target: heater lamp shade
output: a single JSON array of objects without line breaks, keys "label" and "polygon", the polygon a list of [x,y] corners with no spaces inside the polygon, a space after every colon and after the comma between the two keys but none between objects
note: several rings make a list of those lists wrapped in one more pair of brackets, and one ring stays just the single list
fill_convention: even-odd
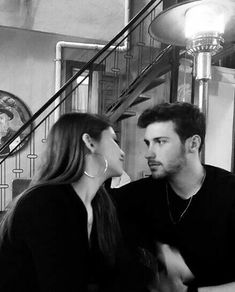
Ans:
[{"label": "heater lamp shade", "polygon": [[[158,14],[154,20],[151,23],[149,27],[149,32],[150,36],[159,41],[163,43],[179,46],[186,47],[185,24],[185,20],[187,12],[197,5],[212,5],[217,6],[217,11],[219,5],[219,10],[223,11],[223,17],[225,21],[225,24],[223,37],[225,41],[230,42],[235,41],[235,0],[195,0],[193,1],[188,1],[175,5],[174,5]],[[200,18],[199,16],[198,22],[200,22]]]}]

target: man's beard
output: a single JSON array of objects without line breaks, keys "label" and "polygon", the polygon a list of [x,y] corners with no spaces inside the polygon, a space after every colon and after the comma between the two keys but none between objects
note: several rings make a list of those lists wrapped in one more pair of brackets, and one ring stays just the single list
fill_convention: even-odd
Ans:
[{"label": "man's beard", "polygon": [[167,179],[179,173],[181,169],[183,169],[186,163],[185,150],[185,149],[182,145],[181,149],[180,154],[171,161],[167,162],[167,164],[165,165],[161,163],[158,165],[156,170],[151,170],[152,176],[155,179],[161,179],[165,178]]}]

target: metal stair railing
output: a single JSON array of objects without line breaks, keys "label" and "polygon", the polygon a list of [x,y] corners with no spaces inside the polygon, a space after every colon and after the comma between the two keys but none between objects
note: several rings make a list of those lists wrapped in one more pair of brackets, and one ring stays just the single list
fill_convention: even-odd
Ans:
[{"label": "metal stair railing", "polygon": [[[154,11],[164,0],[156,1],[158,0],[152,0],[133,18],[123,30],[119,33],[102,49],[89,61],[74,75],[45,103],[32,117],[32,118],[25,123],[1,148],[0,146],[0,153],[8,146],[28,127],[63,93],[66,89],[71,84],[88,69],[105,53],[107,52],[109,48],[115,45],[115,47],[110,51],[107,54],[99,63],[100,64],[111,54],[119,50],[119,46],[123,43],[124,40],[130,36],[132,32],[136,30],[137,27],[140,27],[141,32],[141,25],[146,18],[151,14],[151,21],[154,17],[152,15]],[[145,44],[140,42],[137,45],[142,46]],[[147,10],[156,4],[150,11]],[[154,43],[155,41],[149,37],[151,39],[150,42]],[[140,67],[138,63],[138,69],[140,72]],[[0,163],[1,164],[5,159],[5,157]],[[120,39],[124,35],[126,36],[120,40]],[[146,16],[143,14],[147,12]],[[126,56],[128,57],[133,58],[130,56]],[[75,90],[76,88],[72,89]]]},{"label": "metal stair railing", "polygon": [[[79,111],[79,107],[76,108],[76,103],[79,98],[79,93],[86,79],[91,78],[91,72],[96,72],[97,84],[99,93],[98,97],[99,101],[98,107],[101,114],[105,114],[109,106],[116,100],[124,94],[133,83],[141,74],[146,67],[153,62],[159,54],[160,50],[160,44],[151,38],[148,33],[148,28],[150,23],[161,10],[160,5],[163,1],[152,0],[130,21],[128,25],[97,53],[64,84],[8,141],[0,148],[0,156],[2,151],[11,145],[18,137],[22,137],[20,142],[10,150],[8,154],[0,157],[0,210],[4,210],[7,204],[11,199],[11,183],[14,178],[20,178],[25,177],[30,178],[33,176],[40,161],[40,155],[43,150],[44,144],[51,126],[54,122],[54,114],[56,110],[62,114],[69,111]],[[92,99],[93,92],[91,88],[88,89],[88,110],[90,110],[89,103]],[[125,40],[128,40],[129,45],[126,51],[119,50]],[[75,59],[84,63],[83,55],[78,49],[78,55]],[[78,82],[78,76],[83,78]],[[111,96],[113,98],[108,101]]]}]

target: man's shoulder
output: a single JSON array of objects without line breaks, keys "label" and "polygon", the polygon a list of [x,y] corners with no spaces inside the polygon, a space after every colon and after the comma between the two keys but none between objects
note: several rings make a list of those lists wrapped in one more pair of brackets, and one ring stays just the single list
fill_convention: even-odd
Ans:
[{"label": "man's shoulder", "polygon": [[213,182],[222,182],[224,181],[229,182],[227,181],[235,182],[235,174],[229,171],[219,167],[210,165],[205,165],[207,174],[210,177],[216,181]]},{"label": "man's shoulder", "polygon": [[159,181],[155,179],[151,178],[153,177],[151,176],[143,178],[142,178],[131,182],[125,185],[120,188],[120,191],[132,190],[136,190],[136,191],[148,188],[154,185],[158,185],[159,183]]},{"label": "man's shoulder", "polygon": [[213,190],[214,194],[216,194],[224,200],[224,196],[228,197],[229,196],[233,201],[235,198],[235,174],[234,174],[227,170],[217,167],[208,165],[206,166],[207,178],[206,176],[207,185]]},{"label": "man's shoulder", "polygon": [[160,191],[161,190],[162,180],[158,180],[153,178],[150,176],[151,177],[143,178],[139,179],[135,181],[133,181],[117,189],[115,189],[111,190],[111,194],[114,198],[115,200],[120,202],[124,201],[124,204],[129,201],[131,202],[135,201],[136,202],[140,202],[144,201],[152,196],[156,196],[156,193]]}]

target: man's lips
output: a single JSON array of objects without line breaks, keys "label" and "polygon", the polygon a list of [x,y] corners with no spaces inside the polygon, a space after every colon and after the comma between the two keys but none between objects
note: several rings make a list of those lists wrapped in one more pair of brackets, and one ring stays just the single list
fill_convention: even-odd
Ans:
[{"label": "man's lips", "polygon": [[148,162],[149,167],[159,166],[162,165],[160,162],[150,162],[152,161]]}]

